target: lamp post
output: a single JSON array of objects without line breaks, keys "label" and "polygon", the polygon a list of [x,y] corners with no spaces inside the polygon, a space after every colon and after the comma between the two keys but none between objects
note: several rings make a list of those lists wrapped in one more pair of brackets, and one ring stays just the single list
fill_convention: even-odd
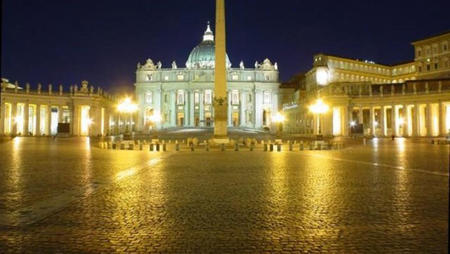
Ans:
[{"label": "lamp post", "polygon": [[326,113],[329,109],[329,106],[324,103],[322,99],[317,99],[315,103],[309,106],[309,110],[314,114],[317,115],[317,125],[318,133],[316,134],[320,135],[322,134],[321,127],[320,119],[322,114]]},{"label": "lamp post", "polygon": [[[128,133],[128,125],[130,125],[130,129],[132,132],[132,126],[134,123],[133,119],[132,118],[132,114],[138,110],[137,104],[133,103],[129,97],[126,98],[118,104],[117,108],[120,114],[124,114],[130,118],[128,119],[125,119],[125,133]],[[120,133],[120,128],[119,131]]]},{"label": "lamp post", "polygon": [[279,136],[281,135],[282,128],[282,124],[285,120],[285,116],[278,112],[275,116],[273,116],[272,120],[276,123],[277,129],[276,133],[278,137]]}]

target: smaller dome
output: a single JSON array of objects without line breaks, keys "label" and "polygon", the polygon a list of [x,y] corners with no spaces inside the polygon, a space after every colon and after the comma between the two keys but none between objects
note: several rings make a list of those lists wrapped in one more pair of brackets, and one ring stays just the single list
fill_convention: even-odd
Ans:
[{"label": "smaller dome", "polygon": [[[208,22],[207,28],[203,36],[203,41],[192,50],[190,54],[186,63],[186,67],[189,69],[213,69],[215,66],[215,49],[214,36],[212,31]],[[226,54],[226,65],[229,69],[231,66],[231,62]]]}]

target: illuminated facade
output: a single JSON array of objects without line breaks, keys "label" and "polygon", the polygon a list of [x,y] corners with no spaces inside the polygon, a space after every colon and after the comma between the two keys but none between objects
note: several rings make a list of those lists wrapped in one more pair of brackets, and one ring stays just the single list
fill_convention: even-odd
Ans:
[{"label": "illuminated facade", "polygon": [[1,87],[0,126],[0,135],[43,136],[58,135],[58,123],[68,123],[70,128],[67,134],[74,136],[105,136],[109,134],[118,132],[119,124],[117,115],[112,98],[99,88],[95,90],[93,86],[89,86],[87,81],[83,81],[79,90],[77,85],[71,86],[69,92],[64,92],[62,84],[54,91],[52,85],[48,85],[48,89],[43,90],[40,83],[36,91],[30,90],[30,85],[27,83],[24,89],[17,84],[13,85],[5,79],[2,79]]},{"label": "illuminated facade", "polygon": [[[136,75],[136,96],[139,107],[137,122],[137,129],[145,133],[155,128],[157,129],[177,127],[213,127],[214,113],[213,109],[214,97],[214,75],[215,55],[214,36],[208,24],[201,43],[192,50],[187,60],[185,68],[178,68],[174,61],[171,68],[163,68],[161,63],[154,64],[149,58],[144,65],[138,64]],[[277,63],[272,64],[270,60],[266,59],[261,63],[256,62],[253,68],[247,68],[241,60],[238,68],[233,68],[227,55],[226,60],[227,69],[228,109],[228,126],[254,128],[273,127],[272,118],[278,111],[278,100],[279,80]],[[154,121],[155,117],[159,121]]]},{"label": "illuminated facade", "polygon": [[[315,55],[312,69],[306,73],[302,80],[302,85],[289,100],[283,102],[283,110],[286,115],[285,131],[302,135],[311,135],[320,134],[328,136],[345,136],[353,134],[360,134],[378,136],[443,136],[448,134],[450,130],[450,50],[448,46],[450,42],[450,32],[411,43],[415,48],[415,61],[390,66],[378,64],[370,61],[363,61],[322,54]],[[319,114],[311,113],[309,106],[320,98],[329,106],[329,111]]]}]

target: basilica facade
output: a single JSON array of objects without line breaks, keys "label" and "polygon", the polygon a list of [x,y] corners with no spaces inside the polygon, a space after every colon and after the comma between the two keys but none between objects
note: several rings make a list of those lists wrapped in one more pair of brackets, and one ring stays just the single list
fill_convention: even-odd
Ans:
[{"label": "basilica facade", "polygon": [[[170,68],[164,68],[161,62],[154,63],[150,58],[142,65],[138,62],[136,74],[136,99],[139,107],[136,129],[145,133],[154,129],[161,129],[177,127],[212,127],[214,123],[214,80],[215,46],[213,33],[208,25],[201,42],[191,51],[184,68],[178,68],[176,62],[172,62]],[[261,63],[255,62],[254,68],[247,68],[241,60],[238,68],[233,68],[231,61],[226,56],[227,76],[228,127],[254,128],[259,129],[264,127],[273,128],[272,118],[278,111],[279,73],[277,63],[273,63],[267,58]]]}]

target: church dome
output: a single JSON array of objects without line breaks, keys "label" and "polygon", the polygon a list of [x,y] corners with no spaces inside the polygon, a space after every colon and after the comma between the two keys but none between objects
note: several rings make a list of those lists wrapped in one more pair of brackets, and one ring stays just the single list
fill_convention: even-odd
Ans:
[{"label": "church dome", "polygon": [[[215,64],[215,49],[214,36],[210,28],[209,23],[203,37],[203,41],[192,50],[186,63],[186,67],[189,69],[210,69],[214,68]],[[231,62],[226,54],[226,64],[227,68],[231,68]]]}]

